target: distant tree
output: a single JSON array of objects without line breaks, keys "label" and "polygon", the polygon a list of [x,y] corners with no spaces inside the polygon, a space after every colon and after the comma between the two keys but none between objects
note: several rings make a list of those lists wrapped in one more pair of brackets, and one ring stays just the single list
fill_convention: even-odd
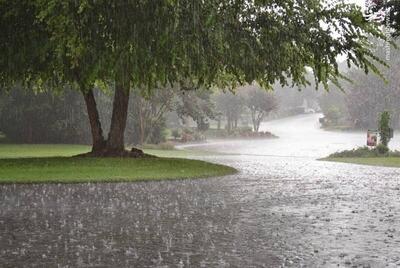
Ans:
[{"label": "distant tree", "polygon": [[179,130],[177,129],[172,130],[172,133],[171,133],[175,140],[177,140],[180,136],[181,134]]},{"label": "distant tree", "polygon": [[238,122],[240,118],[244,112],[245,107],[244,102],[244,98],[240,94],[229,91],[227,92],[222,92],[216,95],[215,99],[216,105],[217,110],[226,118],[226,128],[228,132],[232,131],[232,130],[237,128]]},{"label": "distant tree", "polygon": [[[347,96],[345,92],[341,91],[336,88],[334,88],[328,92],[322,92],[318,98],[318,102],[322,112],[324,115],[327,124],[331,124],[336,125],[341,123],[346,124],[348,120],[348,110],[346,104],[346,98]],[[358,121],[356,120],[352,123],[356,124]]]},{"label": "distant tree", "polygon": [[[400,78],[398,74],[400,70],[400,51],[396,49],[391,52],[389,63],[388,61],[389,68],[382,68],[381,72],[387,81],[385,81],[374,75],[366,75],[360,70],[351,70],[348,75],[352,78],[353,82],[345,85],[345,99],[343,103],[347,106],[344,112],[348,111],[348,117],[353,124],[358,128],[375,128],[377,123],[377,119],[382,111],[389,110],[392,116],[393,127],[400,127],[400,92],[399,88],[400,82]],[[384,57],[386,48],[383,46],[379,46],[376,51],[376,54]],[[400,41],[398,39],[395,44],[400,45]],[[376,40],[371,40],[376,43]]]},{"label": "distant tree", "polygon": [[178,94],[176,107],[176,111],[180,118],[183,119],[186,117],[191,117],[196,123],[198,131],[206,131],[209,127],[209,120],[214,119],[216,114],[215,110],[215,106],[211,98],[212,91],[205,89],[200,89],[196,90],[192,89],[179,90]]},{"label": "distant tree", "polygon": [[37,93],[17,87],[9,93],[1,96],[3,107],[0,113],[0,130],[6,135],[8,140],[15,142],[26,143],[77,143],[86,144],[90,143],[90,134],[88,131],[88,122],[83,118],[85,114],[85,106],[77,91],[67,90],[56,95],[51,92],[43,92]]},{"label": "distant tree", "polygon": [[390,113],[387,111],[385,111],[381,113],[379,121],[379,128],[380,140],[381,144],[387,147],[389,142],[391,138],[390,119]]},{"label": "distant tree", "polygon": [[253,86],[242,87],[241,92],[245,97],[245,104],[250,112],[253,125],[253,130],[258,133],[260,124],[265,117],[272,111],[278,107],[277,102],[275,96],[270,92],[264,90],[257,86],[251,85]]},{"label": "distant tree", "polygon": [[144,94],[137,90],[132,93],[130,99],[131,105],[128,111],[127,139],[133,142],[133,144],[156,143],[163,141],[163,132],[165,128],[165,114],[175,109],[174,100],[176,92],[170,88],[161,88],[153,91],[149,96],[145,97]]}]

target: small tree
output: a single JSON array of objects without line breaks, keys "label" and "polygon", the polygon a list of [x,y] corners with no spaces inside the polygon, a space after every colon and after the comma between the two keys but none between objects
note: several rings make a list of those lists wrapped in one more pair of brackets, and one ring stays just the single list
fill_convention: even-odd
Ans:
[{"label": "small tree", "polygon": [[259,131],[259,127],[262,121],[269,113],[277,108],[277,101],[275,97],[272,93],[266,91],[256,86],[249,86],[247,87],[243,87],[242,91],[245,95],[245,103],[247,107],[250,111],[254,131],[257,132]]},{"label": "small tree", "polygon": [[167,87],[165,88],[159,88],[153,90],[152,94],[144,97],[144,93],[137,90],[133,91],[130,97],[130,103],[132,104],[128,110],[128,119],[127,132],[129,140],[133,141],[133,144],[156,143],[164,141],[163,132],[165,129],[166,120],[165,119],[165,114],[173,110],[174,92],[172,88]]},{"label": "small tree", "polygon": [[391,138],[390,119],[390,113],[387,111],[385,111],[381,113],[381,114],[379,122],[379,126],[380,140],[381,144],[387,147],[389,142]]},{"label": "small tree", "polygon": [[198,131],[206,131],[209,127],[209,119],[214,119],[216,115],[214,104],[211,99],[211,91],[203,88],[195,90],[195,88],[183,88],[178,94],[178,99],[176,105],[176,111],[178,115],[183,121],[185,117],[191,117],[196,123]]}]

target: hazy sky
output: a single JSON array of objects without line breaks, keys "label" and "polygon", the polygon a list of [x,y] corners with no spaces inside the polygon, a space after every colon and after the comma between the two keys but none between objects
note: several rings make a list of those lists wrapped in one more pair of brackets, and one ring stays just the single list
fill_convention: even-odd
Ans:
[{"label": "hazy sky", "polygon": [[365,0],[346,0],[350,3],[355,3],[363,7],[365,6]]},{"label": "hazy sky", "polygon": [[348,0],[348,2],[355,3],[360,4],[358,5],[364,6],[365,4],[365,0]]}]

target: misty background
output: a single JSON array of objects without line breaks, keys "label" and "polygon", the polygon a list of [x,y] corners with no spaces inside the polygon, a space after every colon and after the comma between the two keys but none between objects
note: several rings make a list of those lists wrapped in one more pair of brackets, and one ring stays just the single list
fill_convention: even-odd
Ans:
[{"label": "misty background", "polygon": [[[237,138],[274,137],[274,133],[259,130],[260,122],[305,113],[321,113],[321,127],[330,130],[341,130],[346,131],[357,130],[376,129],[379,115],[384,111],[390,111],[392,128],[398,129],[400,125],[400,111],[399,68],[400,54],[397,49],[391,49],[389,67],[380,67],[381,71],[386,81],[374,74],[366,74],[361,70],[354,69],[349,70],[345,62],[339,62],[340,69],[352,82],[342,81],[342,90],[331,84],[329,92],[320,87],[317,91],[310,73],[309,80],[311,85],[301,88],[275,84],[272,91],[267,91],[255,84],[240,87],[232,91],[215,88],[205,89],[164,87],[157,89],[151,94],[132,88],[127,128],[125,135],[127,143],[131,145],[158,144],[173,141],[187,142],[204,140],[208,138]],[[83,98],[79,92],[69,89],[61,93],[47,92],[38,92],[17,86],[15,90],[0,93],[0,133],[2,142],[35,143],[67,143],[90,144],[91,140],[90,130]],[[112,90],[96,88],[95,92],[102,123],[107,133],[112,109]],[[375,41],[376,55],[385,58],[385,45]]]}]

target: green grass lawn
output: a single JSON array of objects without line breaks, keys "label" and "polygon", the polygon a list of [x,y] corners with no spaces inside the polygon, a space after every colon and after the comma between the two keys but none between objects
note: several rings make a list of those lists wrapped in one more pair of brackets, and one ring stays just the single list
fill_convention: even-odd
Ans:
[{"label": "green grass lawn", "polygon": [[337,158],[325,158],[320,160],[348,163],[366,165],[378,166],[391,167],[400,167],[400,157],[341,157]]},{"label": "green grass lawn", "polygon": [[[90,151],[90,146],[82,145],[49,144],[0,144],[0,159],[9,158],[19,158],[42,157],[58,157],[62,156],[65,157],[72,156],[84,153]],[[194,156],[209,155],[210,153],[198,150],[177,150],[145,149],[145,153],[155,155],[161,157],[185,158],[189,158]]]},{"label": "green grass lawn", "polygon": [[204,177],[228,175],[237,172],[234,168],[229,167],[196,160],[184,159],[183,158],[201,154],[205,152],[196,152],[176,150],[145,150],[146,153],[153,154],[162,157],[151,159],[91,158],[74,158],[70,156],[86,152],[90,149],[88,146],[76,145],[32,145],[0,144],[0,183],[65,183],[88,182],[114,182],[171,179],[198,178]]},{"label": "green grass lawn", "polygon": [[41,157],[52,157],[67,156],[71,156],[83,153],[90,151],[90,147],[83,145],[75,145],[53,144],[0,144],[0,159],[9,158],[18,158]]}]

